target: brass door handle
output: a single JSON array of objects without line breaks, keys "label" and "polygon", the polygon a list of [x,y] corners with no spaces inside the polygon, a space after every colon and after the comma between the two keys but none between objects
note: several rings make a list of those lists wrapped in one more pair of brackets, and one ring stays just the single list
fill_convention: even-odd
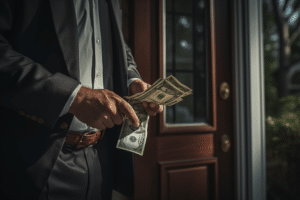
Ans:
[{"label": "brass door handle", "polygon": [[231,145],[230,141],[229,136],[225,134],[225,135],[222,136],[221,143],[221,147],[224,153],[225,152],[226,152],[230,149]]},{"label": "brass door handle", "polygon": [[227,100],[229,96],[230,91],[229,86],[227,82],[223,82],[220,87],[220,95],[223,100]]}]

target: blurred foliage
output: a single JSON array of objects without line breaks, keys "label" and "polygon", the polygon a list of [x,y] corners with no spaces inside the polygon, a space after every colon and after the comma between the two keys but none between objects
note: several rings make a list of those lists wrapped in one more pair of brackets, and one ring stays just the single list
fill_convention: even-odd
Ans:
[{"label": "blurred foliage", "polygon": [[[268,176],[267,185],[268,183],[268,199],[299,199],[299,191],[300,187],[299,183],[300,175],[300,122],[300,98],[292,95],[278,99],[277,84],[280,84],[274,75],[275,70],[278,68],[279,62],[279,49],[278,32],[275,20],[272,6],[269,0],[264,0],[263,13],[264,49],[265,98],[266,112],[266,140],[267,150]],[[299,58],[300,49],[297,45],[300,43],[299,36],[292,46],[291,60]],[[295,78],[294,82],[298,83],[300,79]],[[275,169],[275,173],[271,172]]]},{"label": "blurred foliage", "polygon": [[[267,114],[266,123],[266,130],[267,160],[268,165],[275,163],[275,168],[269,167],[267,169],[268,178],[267,182],[268,186],[268,193],[272,193],[274,199],[299,199],[299,187],[300,189],[299,180],[300,176],[299,172],[300,162],[300,130],[299,126],[300,118],[300,102],[299,97],[293,96],[290,96],[279,99],[276,103],[277,113],[279,113],[279,117],[272,117]],[[284,198],[279,198],[281,194]],[[291,198],[286,198],[288,194]],[[274,194],[275,190],[278,194]],[[271,171],[275,169],[274,173]]]}]

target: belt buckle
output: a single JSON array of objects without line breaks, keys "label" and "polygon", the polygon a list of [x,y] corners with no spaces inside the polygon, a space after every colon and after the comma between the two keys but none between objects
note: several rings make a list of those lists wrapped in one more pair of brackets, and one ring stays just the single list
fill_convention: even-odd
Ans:
[{"label": "belt buckle", "polygon": [[[76,148],[82,148],[78,146],[80,145],[81,142],[82,142],[82,140],[85,134],[90,133],[90,132],[84,132],[84,133],[83,132],[76,146]],[[92,132],[92,131],[91,131]]]},{"label": "belt buckle", "polygon": [[[89,134],[94,132],[96,131],[89,131],[82,133],[82,134],[77,145],[76,144],[76,148],[82,148],[80,147],[79,146],[82,141],[82,137],[83,139],[84,135]],[[88,146],[85,147],[92,147],[98,143],[98,141],[96,141],[96,143],[92,145],[92,144]]]}]

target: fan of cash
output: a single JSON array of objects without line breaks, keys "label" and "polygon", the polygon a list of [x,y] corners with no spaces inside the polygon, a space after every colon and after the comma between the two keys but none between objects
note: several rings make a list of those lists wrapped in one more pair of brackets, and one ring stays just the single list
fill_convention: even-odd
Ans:
[{"label": "fan of cash", "polygon": [[125,117],[119,137],[116,148],[125,150],[134,153],[138,155],[143,156],[146,141],[147,137],[147,131],[149,118],[149,114],[143,109],[142,102],[152,102],[161,105],[171,106],[183,100],[182,98],[188,95],[192,94],[192,89],[186,86],[177,80],[174,76],[171,75],[164,79],[159,79],[151,85],[151,87],[144,91],[131,96],[127,96],[124,98],[128,99],[128,103],[132,106],[136,113],[139,119],[140,123],[140,127],[134,127],[127,117]]}]

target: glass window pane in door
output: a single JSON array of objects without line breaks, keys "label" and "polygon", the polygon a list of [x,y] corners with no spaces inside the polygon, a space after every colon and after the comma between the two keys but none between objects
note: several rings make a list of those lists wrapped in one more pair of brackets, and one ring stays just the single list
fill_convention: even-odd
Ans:
[{"label": "glass window pane in door", "polygon": [[187,13],[191,14],[193,11],[193,0],[177,0],[173,1],[175,2],[175,12],[186,13]]},{"label": "glass window pane in door", "polygon": [[[194,95],[189,95],[185,97],[184,96],[184,100],[175,105],[175,110],[176,114],[175,119],[175,123],[192,123],[195,121],[194,117],[195,113],[194,108],[195,108],[194,101]],[[193,73],[176,73],[176,78],[182,83],[190,88],[194,90],[193,85],[194,82]]]},{"label": "glass window pane in door", "polygon": [[193,90],[193,94],[183,97],[182,101],[172,106],[167,106],[165,110],[166,117],[165,119],[167,124],[191,124],[208,122],[208,96],[207,79],[208,81],[206,50],[207,44],[206,33],[205,13],[206,11],[204,1],[194,0],[181,1],[177,0],[166,0],[167,7],[165,15],[166,23],[165,29],[166,36],[165,47],[166,51],[165,53],[166,65],[165,67],[166,77],[171,74],[177,78],[181,82]]},{"label": "glass window pane in door", "polygon": [[175,51],[176,69],[187,69],[192,70],[193,68],[193,49],[194,45],[193,36],[193,18],[182,15],[178,16],[175,16],[175,33],[176,35],[174,41],[175,39]]},{"label": "glass window pane in door", "polygon": [[174,3],[173,0],[166,0],[166,11],[169,12],[167,11],[172,11],[173,3]]}]

